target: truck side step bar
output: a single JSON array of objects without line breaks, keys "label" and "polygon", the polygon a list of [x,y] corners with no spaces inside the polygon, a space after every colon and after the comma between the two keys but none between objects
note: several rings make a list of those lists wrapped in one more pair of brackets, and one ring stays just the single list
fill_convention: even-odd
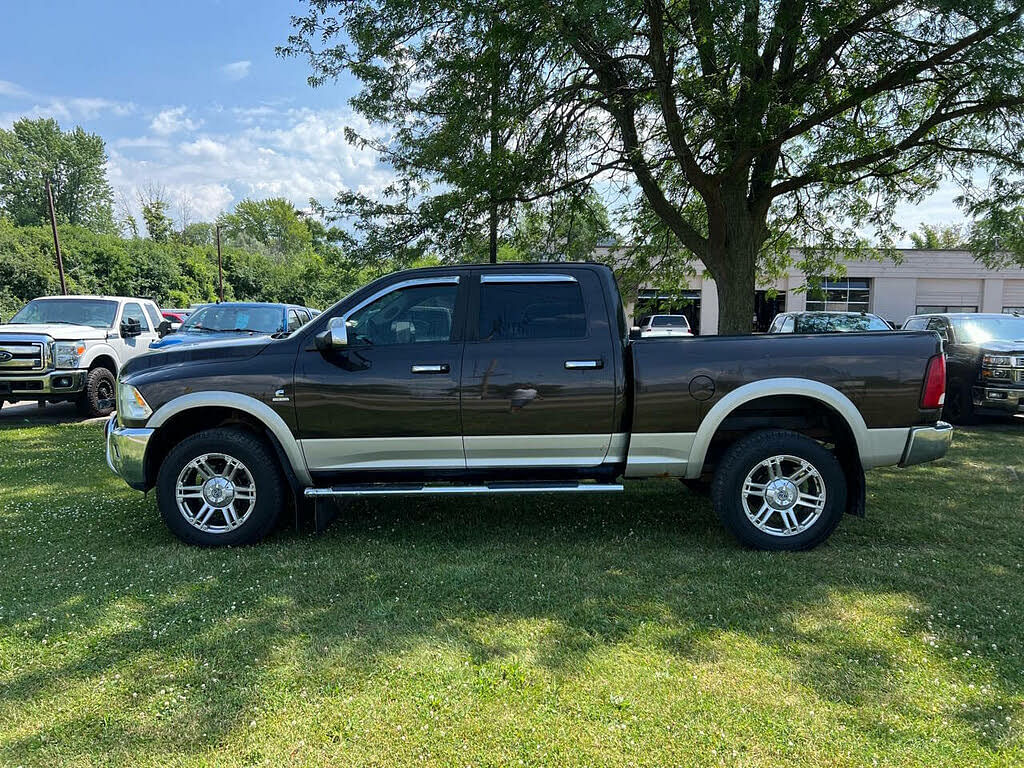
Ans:
[{"label": "truck side step bar", "polygon": [[305,488],[304,495],[312,498],[327,497],[356,496],[487,494],[522,493],[599,492],[618,492],[623,490],[623,484],[605,484],[573,481],[561,483],[537,482],[494,482],[481,485],[381,484],[338,485],[328,488]]}]

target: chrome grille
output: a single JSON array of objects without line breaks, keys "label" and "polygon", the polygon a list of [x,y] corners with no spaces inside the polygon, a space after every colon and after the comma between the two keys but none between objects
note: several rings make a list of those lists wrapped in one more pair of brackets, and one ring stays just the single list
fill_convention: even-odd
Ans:
[{"label": "chrome grille", "polygon": [[1018,368],[1024,368],[1024,356],[1019,356],[1011,358],[1012,366]]},{"label": "chrome grille", "polygon": [[1014,373],[1014,380],[1018,383],[1024,383],[1024,370],[1015,370]]},{"label": "chrome grille", "polygon": [[11,372],[35,372],[43,370],[45,363],[45,345],[40,342],[18,342],[2,341],[0,345],[0,371]]}]

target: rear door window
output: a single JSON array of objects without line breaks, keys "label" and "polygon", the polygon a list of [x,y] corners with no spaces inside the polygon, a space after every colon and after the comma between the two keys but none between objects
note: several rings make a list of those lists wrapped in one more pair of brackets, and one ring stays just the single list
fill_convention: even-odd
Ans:
[{"label": "rear door window", "polygon": [[156,307],[152,303],[146,302],[143,306],[151,322],[153,329],[157,328],[162,320]]},{"label": "rear door window", "polygon": [[520,278],[486,275],[481,279],[478,337],[481,341],[505,341],[521,339],[563,339],[584,338],[587,334],[587,323],[582,292],[577,281],[570,277],[536,275]]}]

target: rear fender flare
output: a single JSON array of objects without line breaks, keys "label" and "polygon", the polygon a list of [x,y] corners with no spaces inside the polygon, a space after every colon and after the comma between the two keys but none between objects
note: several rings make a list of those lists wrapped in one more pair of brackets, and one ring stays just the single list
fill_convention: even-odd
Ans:
[{"label": "rear fender flare", "polygon": [[737,408],[748,402],[761,398],[779,395],[802,396],[817,400],[833,408],[846,422],[854,436],[862,462],[870,444],[869,432],[862,416],[852,401],[840,391],[829,385],[817,381],[799,378],[772,378],[749,383],[730,392],[715,404],[702,421],[695,436],[687,462],[686,477],[692,479],[699,478],[712,440],[724,420]]}]

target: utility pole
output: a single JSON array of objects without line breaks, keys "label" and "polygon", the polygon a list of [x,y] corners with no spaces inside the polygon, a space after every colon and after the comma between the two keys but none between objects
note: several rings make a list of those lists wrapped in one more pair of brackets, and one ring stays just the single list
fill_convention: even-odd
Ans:
[{"label": "utility pole", "polygon": [[62,295],[68,295],[65,278],[62,256],[60,248],[51,186],[49,177],[47,177],[45,185],[48,201],[49,213],[54,243],[55,247],[56,257]]},{"label": "utility pole", "polygon": [[218,263],[219,300],[222,304],[224,300],[222,264],[220,226],[219,224],[215,226]]}]

